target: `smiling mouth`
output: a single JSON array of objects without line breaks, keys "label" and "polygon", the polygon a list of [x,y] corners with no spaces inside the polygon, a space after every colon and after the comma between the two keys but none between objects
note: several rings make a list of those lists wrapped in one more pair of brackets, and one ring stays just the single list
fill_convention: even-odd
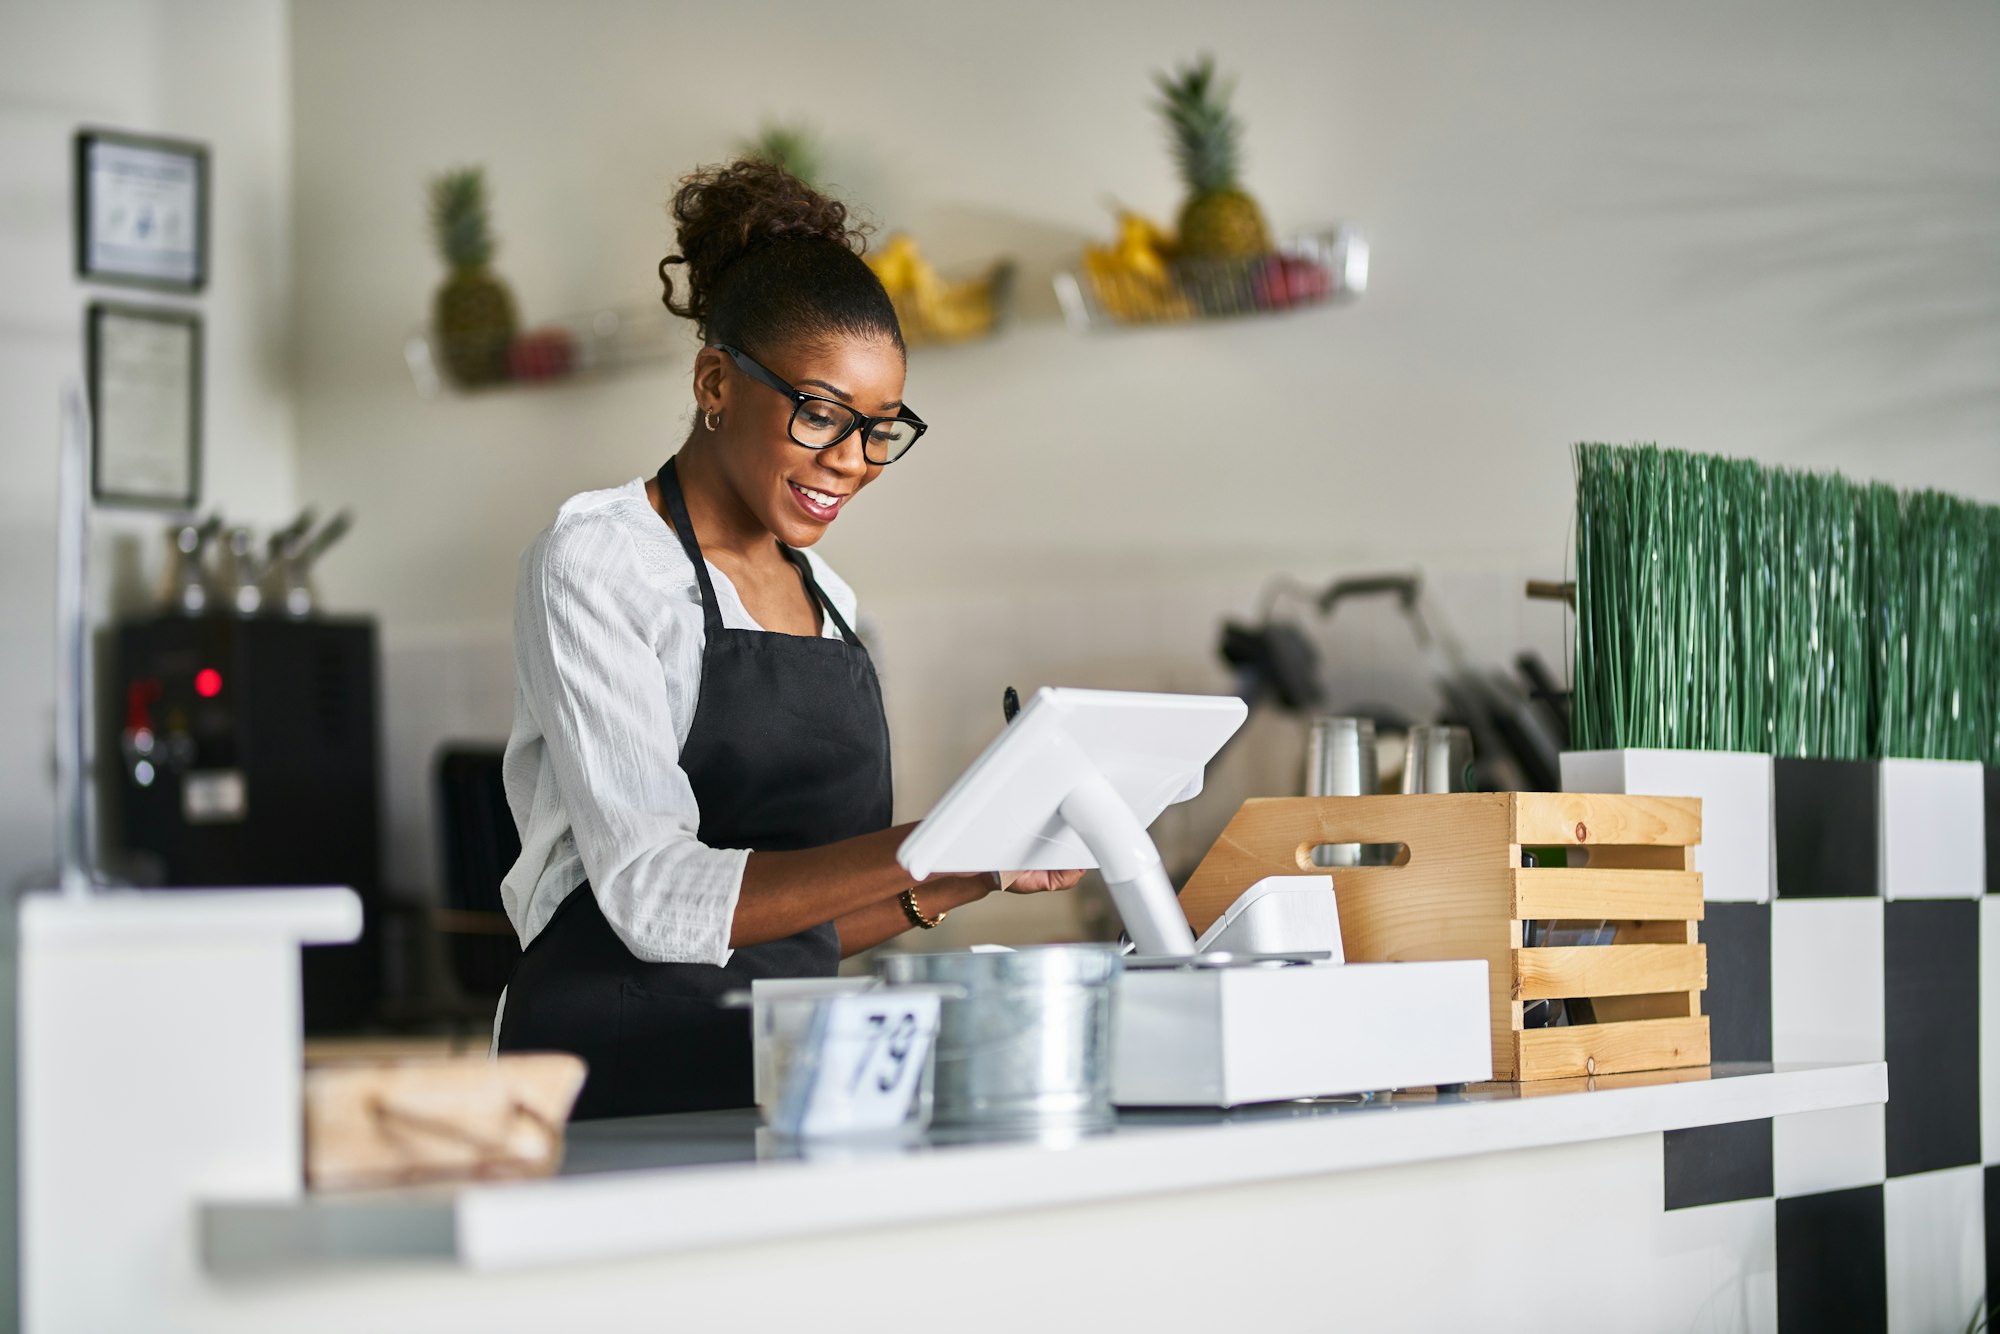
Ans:
[{"label": "smiling mouth", "polygon": [[830,522],[837,514],[841,506],[848,497],[844,495],[826,492],[788,481],[788,485],[795,499],[811,518],[824,522]]}]

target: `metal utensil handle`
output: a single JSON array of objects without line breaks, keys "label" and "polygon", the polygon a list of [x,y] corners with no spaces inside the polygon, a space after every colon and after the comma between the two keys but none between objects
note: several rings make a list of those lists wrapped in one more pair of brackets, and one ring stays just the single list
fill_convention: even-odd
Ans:
[{"label": "metal utensil handle", "polygon": [[353,523],[352,510],[342,510],[300,548],[294,558],[294,565],[301,570],[307,567],[350,530]]},{"label": "metal utensil handle", "polygon": [[293,547],[305,537],[312,527],[317,517],[315,508],[307,505],[290,524],[270,535],[268,546],[269,551],[274,559],[289,556]]}]

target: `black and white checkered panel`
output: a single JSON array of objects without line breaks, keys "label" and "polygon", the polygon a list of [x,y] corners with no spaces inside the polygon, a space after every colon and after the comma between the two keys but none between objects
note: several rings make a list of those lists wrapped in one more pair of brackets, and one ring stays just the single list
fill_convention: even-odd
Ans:
[{"label": "black and white checkered panel", "polygon": [[[1716,1061],[1889,1062],[1889,1104],[1788,1116],[1769,1122],[1677,1132],[1665,1137],[1666,1206],[1752,1208],[1760,1193],[1774,1198],[1780,1330],[1962,1330],[2000,1279],[2000,1035],[2000,895],[2000,868],[1990,854],[2000,827],[2000,774],[1985,772],[1978,815],[1965,811],[1966,779],[1917,765],[1779,761],[1775,770],[1775,902],[1709,902],[1701,936],[1709,948],[1710,988],[1705,998]],[[1967,825],[1980,841],[1972,875],[1966,872]],[[1942,776],[1958,784],[1941,802],[1930,787]],[[1957,857],[1941,856],[1938,846],[1956,838]]]}]

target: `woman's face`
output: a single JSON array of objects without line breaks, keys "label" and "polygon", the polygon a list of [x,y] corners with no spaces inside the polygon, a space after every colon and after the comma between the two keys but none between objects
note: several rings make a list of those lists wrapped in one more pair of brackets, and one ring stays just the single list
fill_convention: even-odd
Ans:
[{"label": "woman's face", "polygon": [[[883,468],[865,460],[861,431],[851,433],[837,445],[817,450],[798,445],[788,432],[794,403],[776,390],[747,376],[724,352],[705,348],[697,365],[697,400],[702,409],[719,408],[718,463],[749,511],[784,544],[796,548],[811,547]],[[906,369],[903,353],[887,338],[847,337],[767,350],[760,363],[800,392],[836,400],[867,416],[893,416],[901,408]]]}]

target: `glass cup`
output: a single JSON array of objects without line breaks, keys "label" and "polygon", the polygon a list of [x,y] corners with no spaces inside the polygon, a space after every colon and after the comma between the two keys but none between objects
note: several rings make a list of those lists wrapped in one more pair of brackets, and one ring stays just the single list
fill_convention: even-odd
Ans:
[{"label": "glass cup", "polygon": [[[1368,718],[1322,715],[1313,719],[1310,737],[1306,781],[1307,796],[1344,796],[1373,795],[1379,791],[1374,723]],[[1328,844],[1313,848],[1311,855],[1313,865],[1323,867],[1362,865],[1362,848],[1360,844]]]},{"label": "glass cup", "polygon": [[1470,790],[1473,752],[1469,730],[1459,726],[1420,724],[1410,728],[1407,755],[1401,787],[1404,794],[1461,792]]}]

